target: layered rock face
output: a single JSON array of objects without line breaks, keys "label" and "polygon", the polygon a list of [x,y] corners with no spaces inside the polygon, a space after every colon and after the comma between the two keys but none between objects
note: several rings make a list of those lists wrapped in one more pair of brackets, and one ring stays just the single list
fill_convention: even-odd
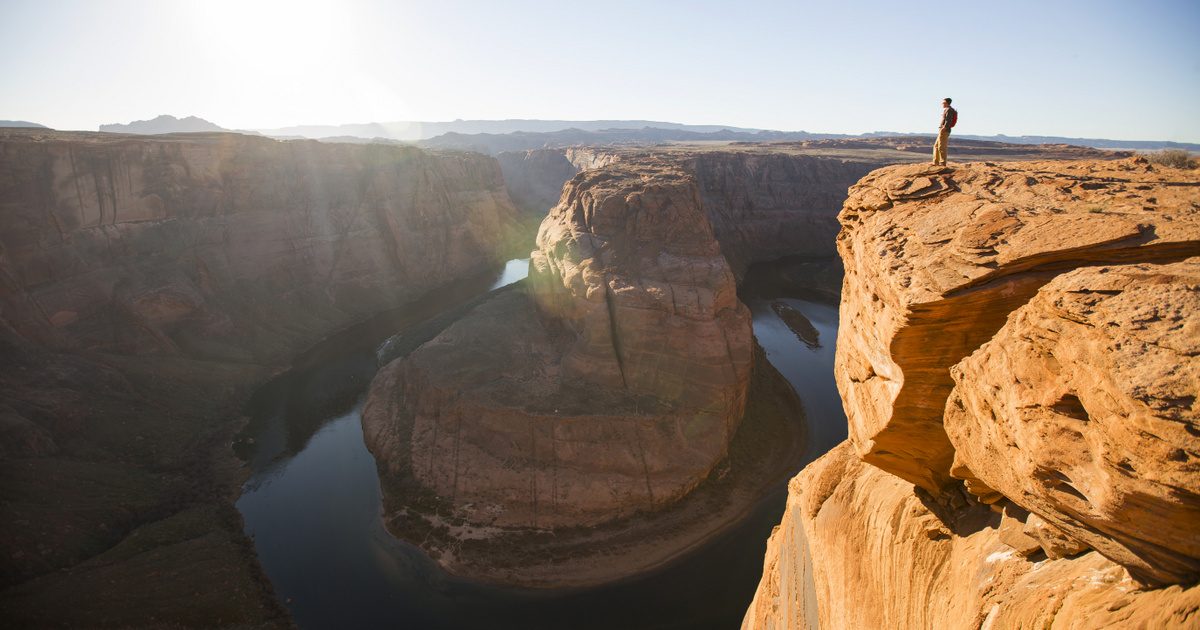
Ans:
[{"label": "layered rock face", "polygon": [[237,134],[198,134],[144,138],[95,134],[9,131],[0,137],[0,239],[0,297],[5,319],[21,336],[63,348],[248,360],[276,357],[310,342],[316,336],[455,279],[493,268],[514,235],[515,214],[495,159],[474,155],[436,155],[401,147],[275,141]]},{"label": "layered rock face", "polygon": [[1200,253],[1200,217],[1191,208],[1196,195],[1194,187],[1170,185],[1146,164],[1128,160],[1120,162],[969,164],[950,169],[903,166],[878,170],[853,187],[840,217],[843,227],[837,245],[846,267],[839,335],[836,374],[849,416],[851,441],[865,460],[935,493],[950,485],[954,450],[943,429],[942,414],[953,383],[948,369],[993,336],[1008,316],[1058,273],[1079,265],[1127,261],[1169,261]]},{"label": "layered rock face", "polygon": [[764,575],[743,622],[743,629],[825,628],[834,629],[934,628],[941,629],[1012,628],[1186,628],[1200,610],[1200,588],[1177,586],[1142,591],[1123,569],[1095,552],[1069,558],[1028,560],[1000,539],[998,516],[982,505],[956,513],[949,527],[914,494],[910,483],[861,461],[848,441],[810,465],[790,483],[786,514],[768,542]]},{"label": "layered rock face", "polygon": [[985,496],[995,491],[1030,510],[1067,535],[1128,568],[1138,579],[1159,584],[1195,580],[1200,574],[1200,438],[1200,412],[1195,403],[1200,387],[1200,257],[1174,264],[1105,266],[1078,270],[1056,278],[1011,317],[997,335],[952,370],[956,384],[946,408],[945,426],[955,449],[956,473],[980,481],[986,488],[971,488]]},{"label": "layered rock face", "polygon": [[576,176],[543,224],[532,259],[528,291],[513,291],[484,305],[408,357],[387,365],[373,385],[363,419],[367,442],[388,475],[411,478],[454,506],[456,514],[472,522],[531,527],[590,525],[670,503],[694,488],[724,456],[742,415],[752,360],[749,310],[737,300],[734,278],[715,238],[693,180],[677,168],[629,169],[614,166]]},{"label": "layered rock face", "polygon": [[689,156],[687,169],[693,173],[706,207],[711,209],[710,218],[725,255],[739,278],[752,263],[797,255],[830,257],[836,255],[835,240],[839,227],[836,216],[846,197],[847,189],[870,171],[882,165],[878,162],[838,160],[781,153],[699,153]]},{"label": "layered rock face", "polygon": [[236,134],[198,134],[150,137],[10,130],[0,135],[0,496],[0,617],[17,627],[112,625],[288,625],[287,612],[275,601],[231,501],[244,479],[230,446],[245,420],[241,408],[253,391],[303,349],[341,328],[449,283],[486,286],[504,255],[516,218],[495,159],[469,155],[437,155],[399,147],[282,142]]},{"label": "layered rock face", "polygon": [[[558,153],[567,162],[589,168],[573,178],[540,228],[527,288],[487,304],[408,357],[386,366],[374,383],[363,420],[368,442],[396,496],[406,480],[454,507],[455,514],[473,523],[542,528],[596,524],[669,504],[688,493],[723,459],[742,415],[752,356],[749,312],[736,297],[736,275],[752,262],[790,254],[831,255],[836,213],[847,186],[870,168],[863,163],[758,151],[574,150]],[[549,152],[525,154],[522,162],[551,159]]]},{"label": "layered rock face", "polygon": [[743,627],[881,628],[886,627],[1184,627],[1200,613],[1195,529],[1200,519],[1200,420],[1194,403],[1200,392],[1200,318],[1200,178],[1193,172],[1153,168],[1141,159],[1114,162],[1052,162],[1015,165],[970,164],[948,169],[894,167],[874,172],[853,189],[843,211],[839,245],[846,267],[836,373],[850,423],[851,439],[793,479],[787,512],[768,545],[766,571]]},{"label": "layered rock face", "polygon": [[499,162],[510,197],[520,210],[529,218],[540,222],[551,208],[557,204],[562,192],[563,185],[582,169],[571,161],[563,150],[541,149],[518,152],[502,152],[495,157]]}]

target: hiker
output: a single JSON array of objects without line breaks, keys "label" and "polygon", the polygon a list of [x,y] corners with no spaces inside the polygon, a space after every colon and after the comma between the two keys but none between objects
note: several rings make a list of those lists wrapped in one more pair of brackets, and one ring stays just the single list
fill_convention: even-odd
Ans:
[{"label": "hiker", "polygon": [[948,140],[951,130],[955,125],[957,121],[957,111],[951,107],[952,98],[947,97],[942,102],[943,110],[937,138],[933,150],[933,165],[946,165]]}]

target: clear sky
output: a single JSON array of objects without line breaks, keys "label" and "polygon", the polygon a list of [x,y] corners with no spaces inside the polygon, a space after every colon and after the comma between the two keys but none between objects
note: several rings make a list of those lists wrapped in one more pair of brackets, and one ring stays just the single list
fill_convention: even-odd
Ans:
[{"label": "clear sky", "polygon": [[526,118],[581,119],[642,119],[823,132],[933,131],[943,96],[952,96],[960,111],[959,133],[1096,137],[1200,142],[1200,0],[979,1],[766,2],[439,0],[426,1],[170,0],[0,0],[0,119],[24,119],[63,129],[95,129],[99,124],[149,118],[159,114],[196,115],[231,129],[379,121]]}]

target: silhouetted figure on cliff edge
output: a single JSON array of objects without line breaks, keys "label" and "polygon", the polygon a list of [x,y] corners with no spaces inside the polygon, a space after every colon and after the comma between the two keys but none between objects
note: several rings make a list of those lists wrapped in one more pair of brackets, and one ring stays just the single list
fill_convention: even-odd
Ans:
[{"label": "silhouetted figure on cliff edge", "polygon": [[947,155],[947,147],[950,133],[957,121],[957,111],[951,105],[952,98],[947,97],[942,102],[943,110],[938,135],[933,148],[933,159],[932,164],[937,165],[946,165]]}]

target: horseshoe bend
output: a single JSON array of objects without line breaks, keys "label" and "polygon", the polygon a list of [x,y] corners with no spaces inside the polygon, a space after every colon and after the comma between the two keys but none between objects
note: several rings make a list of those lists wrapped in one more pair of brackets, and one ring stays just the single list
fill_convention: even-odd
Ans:
[{"label": "horseshoe bend", "polygon": [[[529,585],[584,585],[628,576],[671,559],[729,525],[797,462],[801,447],[800,408],[753,340],[750,312],[739,299],[732,259],[745,266],[783,249],[812,256],[830,255],[838,190],[870,165],[751,151],[648,154],[632,152],[566,182],[560,201],[542,222],[524,286],[488,300],[414,352],[385,366],[373,382],[363,415],[365,439],[380,465],[388,526],[404,538],[419,540],[453,572]],[[731,447],[740,434],[742,442],[767,440],[776,444],[731,466]]]},{"label": "horseshoe bend", "polygon": [[[182,625],[323,625],[331,571],[353,595],[377,589],[385,596],[362,607],[385,620],[398,588],[442,611],[446,589],[483,612],[544,609],[569,622],[579,601],[591,602],[595,627],[621,623],[609,603],[677,598],[669,615],[732,613],[747,628],[1186,626],[1198,611],[1197,338],[1200,182],[1196,172],[1129,155],[1074,147],[962,143],[964,162],[914,164],[928,148],[910,139],[544,149],[504,156],[384,145],[282,141],[225,133],[136,136],[26,130],[1,134],[0,339],[8,362],[0,368],[5,572],[0,608],[20,623],[139,625],[146,609]],[[671,584],[722,586],[731,557],[756,570],[727,601],[697,602]],[[527,277],[504,287],[495,274],[511,258]],[[122,583],[166,575],[132,595]],[[80,591],[75,607],[51,605]],[[558,185],[557,203],[537,211]]]}]

